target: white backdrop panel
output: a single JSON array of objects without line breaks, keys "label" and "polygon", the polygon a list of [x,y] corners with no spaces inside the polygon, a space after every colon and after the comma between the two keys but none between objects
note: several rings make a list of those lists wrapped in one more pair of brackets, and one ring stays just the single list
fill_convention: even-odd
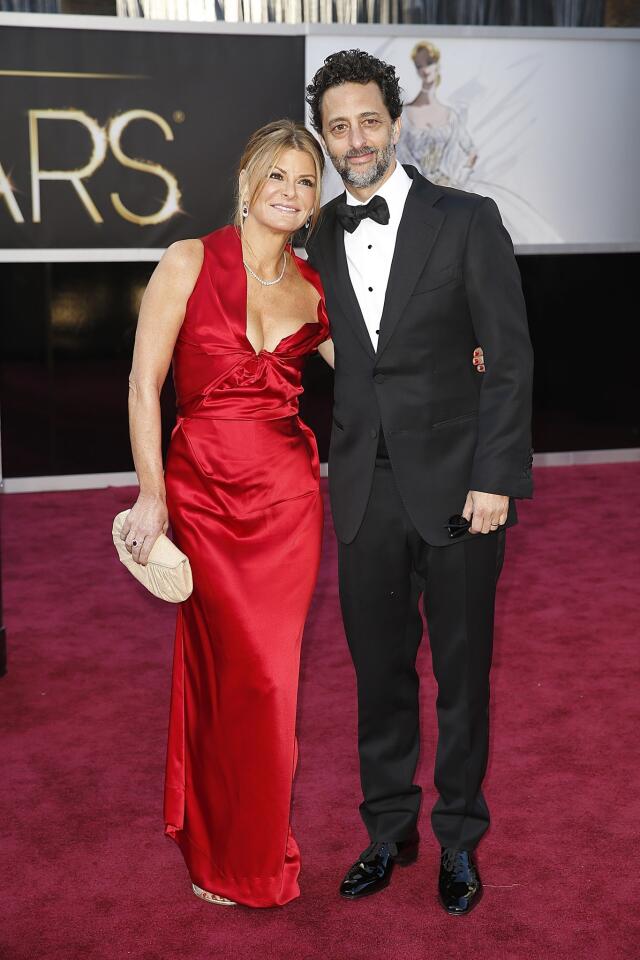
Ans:
[{"label": "white backdrop panel", "polygon": [[[306,60],[307,83],[328,54],[340,49],[358,47],[394,64],[408,105],[422,86],[410,53],[419,40],[431,40],[439,48],[441,81],[436,93],[450,113],[445,129],[421,129],[404,116],[401,157],[421,168],[427,177],[494,198],[516,245],[557,244],[640,245],[640,192],[637,172],[640,165],[640,113],[634,100],[640,87],[640,42],[635,40],[581,39],[531,39],[431,36],[427,27],[422,35],[396,37],[379,35],[317,36],[307,37]],[[325,181],[325,200],[341,191],[340,181],[331,167]],[[464,164],[474,153],[478,156],[471,167]]]}]

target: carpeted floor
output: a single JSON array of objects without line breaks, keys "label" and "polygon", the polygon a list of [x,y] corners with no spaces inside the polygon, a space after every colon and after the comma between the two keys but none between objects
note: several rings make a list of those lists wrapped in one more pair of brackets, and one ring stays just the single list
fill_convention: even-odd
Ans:
[{"label": "carpeted floor", "polygon": [[341,901],[335,893],[342,873],[367,842],[358,814],[354,680],[339,619],[335,574],[335,547],[328,523],[323,569],[305,637],[299,723],[301,754],[294,801],[294,826],[303,856],[302,898],[285,908],[259,911],[210,906],[193,897],[178,847],[163,837],[162,790],[174,609],[146,595],[118,564],[110,543],[111,517],[131,502],[131,489],[5,497],[2,505],[6,619],[10,648],[9,674],[0,681],[3,767],[0,956],[5,960],[355,960],[615,960],[640,957],[638,826],[640,822],[638,628],[640,464],[538,469],[536,501],[521,505],[521,524],[510,533],[499,599],[493,688],[491,756],[486,788],[494,822],[478,854],[486,891],[484,901],[468,919],[446,918],[435,899],[438,850],[429,830],[428,811],[433,801],[434,697],[426,643],[422,646],[423,748],[419,779],[424,788],[422,856],[414,867],[397,871],[389,889],[355,905]]}]

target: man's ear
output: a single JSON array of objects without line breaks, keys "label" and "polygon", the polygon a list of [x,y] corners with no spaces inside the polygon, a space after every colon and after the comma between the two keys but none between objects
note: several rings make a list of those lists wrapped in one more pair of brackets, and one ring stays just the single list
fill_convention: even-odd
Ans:
[{"label": "man's ear", "polygon": [[393,131],[392,136],[392,140],[395,146],[398,142],[399,141],[402,124],[402,118],[400,115],[396,120],[392,122]]}]

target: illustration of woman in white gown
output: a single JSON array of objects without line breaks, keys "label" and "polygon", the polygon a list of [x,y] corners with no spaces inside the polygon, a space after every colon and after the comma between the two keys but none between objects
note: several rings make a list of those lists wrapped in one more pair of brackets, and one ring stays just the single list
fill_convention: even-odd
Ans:
[{"label": "illustration of woman in white gown", "polygon": [[[524,197],[500,182],[501,176],[517,165],[518,140],[525,128],[514,123],[513,117],[505,114],[502,99],[490,96],[484,91],[483,104],[486,98],[484,121],[485,139],[481,145],[474,142],[467,125],[467,105],[461,97],[452,96],[453,103],[441,103],[436,91],[441,81],[441,55],[437,45],[425,40],[418,43],[412,50],[411,57],[421,82],[421,88],[416,97],[404,105],[402,130],[396,152],[400,163],[415,165],[425,177],[435,184],[463,189],[490,197],[497,203],[504,223],[515,244],[560,242],[562,238],[552,226]],[[472,81],[466,85],[465,92],[477,97],[482,88]],[[491,129],[491,140],[487,142],[486,132]]]},{"label": "illustration of woman in white gown", "polygon": [[414,47],[411,56],[422,83],[422,88],[414,100],[404,106],[404,121],[397,149],[397,155],[400,162],[415,165],[432,183],[464,189],[477,158],[477,153],[466,125],[466,111],[440,102],[437,95],[437,88],[440,83],[440,50],[428,41],[422,41]]}]

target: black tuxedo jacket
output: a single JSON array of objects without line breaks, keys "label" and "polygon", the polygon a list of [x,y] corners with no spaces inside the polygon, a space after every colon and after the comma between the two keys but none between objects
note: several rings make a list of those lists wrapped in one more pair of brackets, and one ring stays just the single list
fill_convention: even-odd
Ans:
[{"label": "black tuxedo jacket", "polygon": [[[532,496],[530,423],[531,419],[532,353],[519,273],[510,238],[491,199],[430,183],[411,166],[405,168],[413,180],[399,227],[382,316],[377,353],[373,347],[349,277],[342,230],[334,211],[344,194],[324,206],[320,224],[308,246],[310,260],[323,281],[335,350],[334,416],[329,455],[329,480],[333,518],[338,539],[351,543],[359,528],[367,505],[381,428],[399,491],[412,522],[424,540],[435,546],[453,543],[444,527],[450,515],[461,513],[469,489],[521,498]],[[471,363],[475,346],[483,346],[487,371],[480,375]],[[515,522],[515,507],[511,501],[508,523]]]}]

